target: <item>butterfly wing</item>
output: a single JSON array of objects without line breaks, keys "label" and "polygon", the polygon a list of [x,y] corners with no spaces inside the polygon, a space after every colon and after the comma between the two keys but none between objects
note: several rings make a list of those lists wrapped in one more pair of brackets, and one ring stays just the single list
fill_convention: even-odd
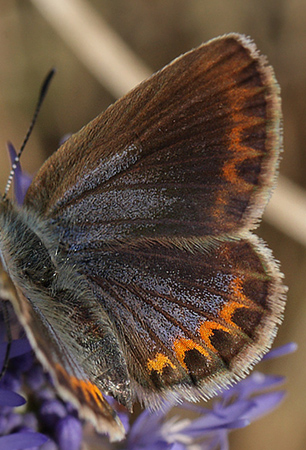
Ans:
[{"label": "butterfly wing", "polygon": [[[50,327],[49,323],[46,327],[46,318],[42,319],[41,313],[37,307],[33,308],[32,302],[27,299],[20,288],[16,287],[2,270],[1,266],[1,289],[5,284],[8,294],[4,298],[8,296],[27,334],[27,336],[39,360],[47,371],[51,374],[58,392],[65,400],[70,401],[77,407],[80,417],[88,419],[93,423],[98,431],[109,435],[110,439],[115,441],[120,440],[124,437],[125,432],[122,423],[115,412],[97,388],[88,378],[85,371],[73,363],[73,356],[65,343],[59,339],[58,329]],[[45,300],[40,296],[40,304]],[[65,369],[69,367],[69,372]]]},{"label": "butterfly wing", "polygon": [[[284,289],[277,266],[273,261],[271,253],[257,237],[249,233],[242,239],[223,241],[207,249],[203,247],[190,251],[173,246],[166,248],[163,243],[157,242],[153,245],[141,244],[136,247],[125,245],[102,252],[79,253],[75,258],[75,262],[90,281],[96,297],[107,313],[122,339],[121,343],[128,366],[128,371],[133,383],[134,401],[137,397],[150,406],[159,403],[160,394],[188,398],[209,397],[219,389],[244,376],[269,348],[275,335],[276,326],[280,323],[284,306]],[[126,404],[127,392],[115,393],[119,401]],[[106,381],[104,388],[111,391]]]},{"label": "butterfly wing", "polygon": [[[28,190],[25,203],[29,211],[34,210],[52,226],[69,261],[87,280],[99,306],[106,312],[125,358],[132,387],[132,395],[150,403],[157,403],[159,394],[170,392],[190,398],[209,396],[219,387],[227,385],[247,372],[271,344],[284,307],[284,292],[279,271],[269,251],[249,231],[260,218],[274,182],[280,147],[280,109],[279,90],[270,67],[247,38],[237,35],[229,35],[209,42],[181,57],[143,83],[72,137],[45,163]],[[96,384],[114,395],[125,404],[130,402],[129,392],[115,390],[102,374]]]},{"label": "butterfly wing", "polygon": [[229,235],[253,227],[261,215],[274,182],[280,144],[280,111],[279,90],[271,69],[249,40],[237,35],[230,35],[212,41],[182,56],[143,83],[74,135],[46,162],[33,181],[26,198],[26,204],[63,226],[73,227],[71,240],[67,235],[69,245],[76,245],[76,236],[80,246],[102,241],[107,244],[116,241],[158,238],[175,241],[184,237],[194,240]]}]

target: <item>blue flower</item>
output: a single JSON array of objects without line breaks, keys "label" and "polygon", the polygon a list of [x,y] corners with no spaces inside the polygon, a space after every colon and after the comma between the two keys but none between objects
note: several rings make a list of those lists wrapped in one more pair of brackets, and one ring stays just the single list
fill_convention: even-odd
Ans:
[{"label": "blue flower", "polygon": [[[22,385],[20,375],[27,366],[28,358],[33,359],[30,345],[26,339],[17,339],[12,342],[10,353],[10,359],[15,361],[6,372],[0,383],[0,448],[8,450],[19,450],[32,447],[38,447],[49,439],[46,436],[33,430],[33,423],[36,419],[29,414],[22,415],[14,411],[16,407],[20,407],[26,403],[25,399],[15,391],[21,389]],[[0,346],[0,361],[3,363],[6,351],[6,343],[2,342]],[[4,327],[3,321],[1,327],[2,331]],[[21,366],[21,360],[23,363]]]},{"label": "blue flower", "polygon": [[[82,429],[83,425],[77,416],[77,412],[70,404],[62,402],[57,396],[48,375],[44,373],[42,368],[36,359],[27,340],[23,338],[13,340],[10,351],[8,368],[0,383],[0,449],[15,450],[26,448],[36,449],[43,444],[42,450],[79,450],[82,440]],[[3,364],[7,344],[3,341],[0,345],[0,360]],[[4,330],[4,322],[0,315],[0,329]],[[27,400],[22,396],[14,391],[20,391],[26,396]],[[39,433],[38,430],[42,431],[44,434]]]}]

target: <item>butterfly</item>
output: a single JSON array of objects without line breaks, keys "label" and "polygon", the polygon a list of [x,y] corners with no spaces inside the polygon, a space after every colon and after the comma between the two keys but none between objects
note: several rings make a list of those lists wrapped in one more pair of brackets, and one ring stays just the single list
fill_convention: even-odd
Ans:
[{"label": "butterfly", "polygon": [[249,38],[238,34],[229,34],[210,41],[176,59],[142,83],[71,137],[47,160],[32,181],[21,208],[4,197],[0,202],[0,244],[1,258],[16,290],[13,305],[39,360],[51,374],[60,395],[77,405],[80,415],[93,422],[98,431],[108,433],[112,440],[122,439],[125,433],[121,422],[103,394],[110,395],[130,410],[136,400],[155,409],[165,399],[171,400],[208,398],[245,376],[272,344],[284,311],[285,289],[277,263],[263,241],[251,232],[257,226],[275,183],[282,141],[280,91],[272,69]]}]

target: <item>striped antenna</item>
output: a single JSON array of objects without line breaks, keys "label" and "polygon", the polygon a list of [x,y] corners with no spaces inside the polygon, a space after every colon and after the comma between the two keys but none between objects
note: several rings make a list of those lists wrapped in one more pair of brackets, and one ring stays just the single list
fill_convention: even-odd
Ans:
[{"label": "striped antenna", "polygon": [[23,142],[19,151],[15,158],[14,162],[11,169],[3,196],[3,200],[5,200],[12,183],[13,178],[22,153],[29,139],[37,119],[40,109],[49,87],[51,81],[55,73],[55,69],[54,68],[49,71],[41,87],[36,107],[33,116],[32,120]]}]

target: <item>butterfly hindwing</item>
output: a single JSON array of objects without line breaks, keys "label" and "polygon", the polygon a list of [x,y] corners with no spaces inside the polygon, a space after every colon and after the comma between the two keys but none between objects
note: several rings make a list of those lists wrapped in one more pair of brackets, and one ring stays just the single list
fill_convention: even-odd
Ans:
[{"label": "butterfly hindwing", "polygon": [[[189,399],[204,396],[209,397],[221,387],[225,386],[233,379],[237,379],[247,372],[269,347],[281,318],[284,305],[284,291],[277,265],[273,262],[270,252],[258,238],[248,233],[244,238],[219,242],[207,248],[203,246],[189,251],[184,248],[168,247],[159,242],[132,247],[120,245],[108,251],[77,255],[83,266],[82,271],[87,277],[97,299],[102,305],[121,336],[129,373],[134,384],[134,394],[150,406],[158,402],[158,394],[182,396]],[[124,401],[125,392],[121,392],[123,398],[118,397],[119,401]]]}]

